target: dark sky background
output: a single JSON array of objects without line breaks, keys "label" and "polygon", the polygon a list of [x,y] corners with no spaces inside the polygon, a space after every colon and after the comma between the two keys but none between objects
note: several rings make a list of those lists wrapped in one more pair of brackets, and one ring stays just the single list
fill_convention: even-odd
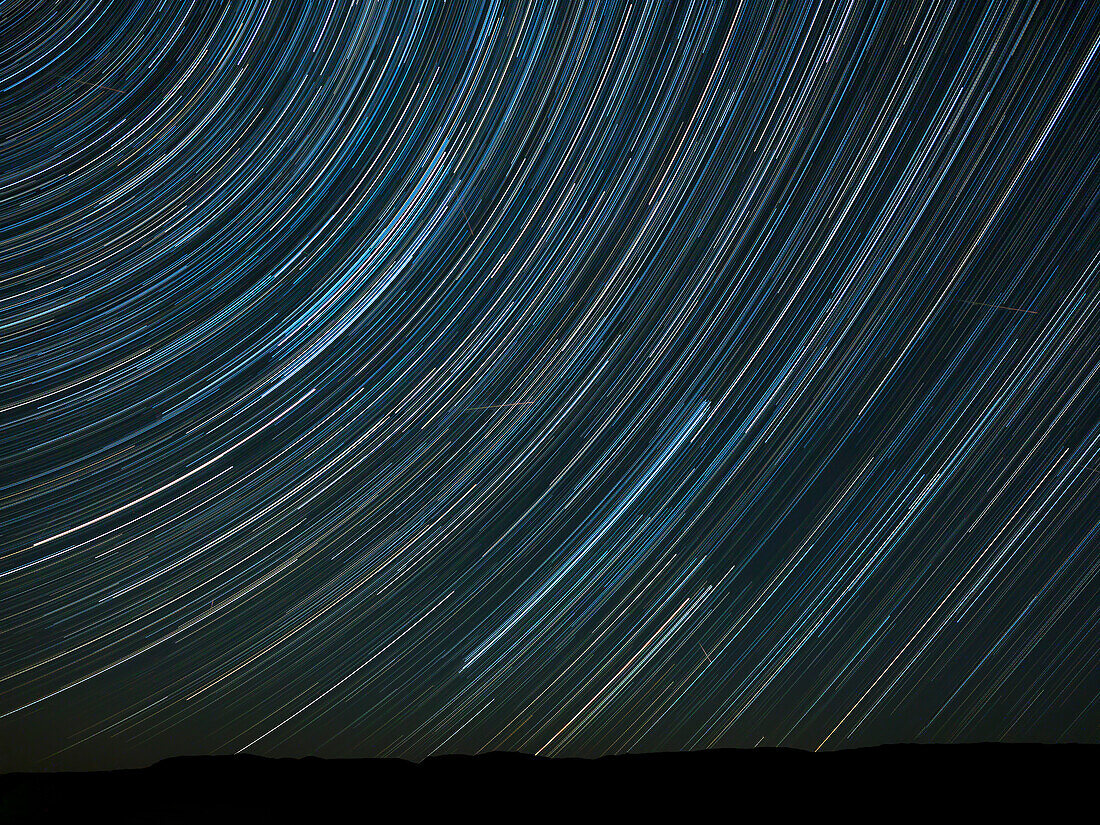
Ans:
[{"label": "dark sky background", "polygon": [[501,749],[557,755],[761,745],[827,749],[901,741],[1100,741],[1100,497],[1100,5],[1093,3],[596,2],[586,3],[6,0],[0,13],[0,769],[119,767],[184,753],[407,757]]}]

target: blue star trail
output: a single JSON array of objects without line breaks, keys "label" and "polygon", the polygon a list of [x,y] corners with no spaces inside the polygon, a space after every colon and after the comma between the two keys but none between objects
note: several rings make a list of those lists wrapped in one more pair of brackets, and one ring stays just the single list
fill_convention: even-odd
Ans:
[{"label": "blue star trail", "polygon": [[5,767],[122,766],[180,753],[409,757],[503,749],[555,755],[762,745],[825,749],[901,741],[1098,741],[1100,673],[1100,6],[1091,3],[491,2],[5,0],[0,5],[0,733]]}]

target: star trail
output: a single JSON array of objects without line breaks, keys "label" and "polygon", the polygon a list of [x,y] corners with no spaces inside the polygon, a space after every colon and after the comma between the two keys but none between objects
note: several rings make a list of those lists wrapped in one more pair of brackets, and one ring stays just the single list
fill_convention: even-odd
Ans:
[{"label": "star trail", "polygon": [[131,765],[179,753],[408,757],[505,749],[554,756],[765,745],[825,749],[901,741],[1099,741],[1100,704],[1100,6],[1087,2],[899,3],[672,0],[598,3],[310,0],[0,1],[0,740],[5,768]]}]

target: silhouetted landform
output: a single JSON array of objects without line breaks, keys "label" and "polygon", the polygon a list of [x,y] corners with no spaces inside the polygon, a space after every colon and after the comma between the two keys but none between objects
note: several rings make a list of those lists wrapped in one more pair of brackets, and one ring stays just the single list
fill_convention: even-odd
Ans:
[{"label": "silhouetted landform", "polygon": [[894,810],[878,810],[883,819],[904,821],[915,806],[941,805],[956,813],[970,805],[985,812],[1033,805],[1046,813],[1073,799],[1091,800],[1100,761],[1100,745],[975,744],[967,745],[897,745],[816,753],[792,749],[719,750],[610,756],[597,759],[547,758],[511,753],[433,756],[419,763],[396,759],[272,759],[247,755],[172,757],[145,769],[75,773],[13,773],[0,776],[0,821],[210,822],[424,821],[424,816],[480,817],[493,810],[514,820],[536,819],[549,810],[605,814],[626,810],[677,810],[692,822],[696,813],[721,806],[718,820],[742,819],[759,805],[777,817],[790,810],[856,810],[870,800],[891,799]]}]

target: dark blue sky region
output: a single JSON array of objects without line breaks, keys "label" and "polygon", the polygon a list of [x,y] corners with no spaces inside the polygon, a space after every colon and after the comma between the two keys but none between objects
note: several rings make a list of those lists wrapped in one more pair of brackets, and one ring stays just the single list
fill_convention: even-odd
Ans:
[{"label": "dark blue sky region", "polygon": [[499,749],[556,755],[760,745],[829,749],[898,741],[1098,741],[1100,616],[1100,5],[1092,3],[631,2],[567,3],[7,0],[0,24],[0,768],[117,767],[182,753],[408,757]]}]

